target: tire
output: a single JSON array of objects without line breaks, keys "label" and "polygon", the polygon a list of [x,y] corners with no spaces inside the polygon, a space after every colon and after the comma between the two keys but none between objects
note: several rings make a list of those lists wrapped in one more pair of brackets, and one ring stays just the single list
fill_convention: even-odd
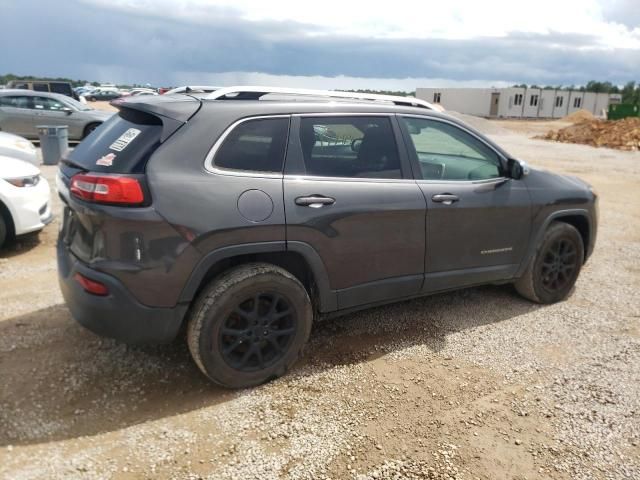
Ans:
[{"label": "tire", "polygon": [[6,222],[3,216],[1,210],[0,213],[0,248],[2,248],[3,247],[8,236],[8,230]]},{"label": "tire", "polygon": [[95,123],[91,123],[85,126],[83,133],[83,139],[87,137],[91,132],[101,125],[101,123],[93,122]]},{"label": "tire", "polygon": [[572,290],[580,272],[584,258],[584,247],[582,237],[575,227],[569,224],[561,222],[553,222],[546,231],[540,243],[523,276],[515,282],[515,287],[519,294],[535,303],[549,304],[564,300]]},{"label": "tire", "polygon": [[255,386],[281,376],[289,370],[299,357],[308,339],[313,321],[313,312],[310,298],[303,285],[291,274],[282,268],[267,263],[252,263],[233,268],[212,281],[197,298],[189,314],[187,329],[188,346],[194,361],[205,375],[214,382],[227,388],[241,388]]}]

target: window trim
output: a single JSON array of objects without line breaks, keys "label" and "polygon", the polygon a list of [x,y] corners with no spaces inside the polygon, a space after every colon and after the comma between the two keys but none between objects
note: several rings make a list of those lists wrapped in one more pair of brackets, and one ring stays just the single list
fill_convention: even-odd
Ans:
[{"label": "window trim", "polygon": [[[289,138],[289,142],[285,164],[285,176],[290,179],[325,181],[344,181],[373,182],[414,182],[414,174],[410,159],[407,154],[402,131],[397,119],[396,112],[350,112],[319,112],[295,113],[291,115],[292,119]],[[300,146],[299,138],[301,119],[312,117],[383,117],[389,119],[400,163],[402,177],[393,179],[378,178],[323,176],[309,175],[306,171],[304,160]]]},{"label": "window trim", "polygon": [[[223,143],[235,128],[246,122],[254,120],[267,119],[284,118],[291,119],[291,114],[274,114],[272,115],[264,115],[241,118],[228,126],[218,138],[207,154],[204,161],[204,169],[209,173],[221,175],[260,178],[283,178],[285,162],[287,151],[287,147],[289,143],[289,138],[285,141],[285,149],[283,161],[283,171],[278,173],[230,169],[219,167],[214,164],[215,155]],[[287,133],[288,137],[290,136],[291,126],[290,120]]]},{"label": "window trim", "polygon": [[399,118],[398,122],[402,132],[406,150],[412,166],[413,174],[415,181],[420,183],[437,184],[445,183],[448,184],[483,184],[503,182],[511,177],[505,176],[507,159],[502,153],[484,139],[474,132],[467,128],[456,123],[443,118],[412,114],[396,114],[397,117],[408,117],[438,122],[448,124],[461,130],[475,138],[496,154],[500,163],[501,176],[489,179],[469,180],[428,179],[424,179],[421,172],[417,155],[408,131],[405,124]]}]

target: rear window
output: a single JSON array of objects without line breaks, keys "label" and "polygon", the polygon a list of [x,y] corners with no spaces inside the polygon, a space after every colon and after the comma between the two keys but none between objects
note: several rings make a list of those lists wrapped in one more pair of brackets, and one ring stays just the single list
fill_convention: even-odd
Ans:
[{"label": "rear window", "polygon": [[159,145],[163,127],[161,121],[158,117],[138,111],[124,109],[119,113],[114,115],[95,130],[77,146],[68,157],[69,161],[88,171],[110,173],[143,173],[148,159]]},{"label": "rear window", "polygon": [[266,118],[245,121],[234,128],[226,138],[216,153],[214,162],[217,167],[228,169],[262,172],[282,172],[289,122],[289,118]]}]

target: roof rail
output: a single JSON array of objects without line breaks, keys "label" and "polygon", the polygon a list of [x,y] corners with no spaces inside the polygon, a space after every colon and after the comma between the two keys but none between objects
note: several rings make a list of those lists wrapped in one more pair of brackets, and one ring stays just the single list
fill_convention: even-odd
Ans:
[{"label": "roof rail", "polygon": [[433,110],[439,110],[433,105],[426,101],[409,96],[406,97],[400,96],[363,93],[340,91],[288,88],[261,86],[233,86],[219,89],[209,94],[206,98],[211,100],[218,99],[229,99],[258,100],[263,96],[269,94],[276,94],[296,96],[307,96],[376,101],[381,101],[395,104],[396,105],[421,107]]}]

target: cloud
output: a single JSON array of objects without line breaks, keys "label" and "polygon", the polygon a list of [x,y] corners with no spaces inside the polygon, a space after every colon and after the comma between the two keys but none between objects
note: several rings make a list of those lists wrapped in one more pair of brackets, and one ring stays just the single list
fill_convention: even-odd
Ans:
[{"label": "cloud", "polygon": [[[106,3],[102,0],[94,0],[90,3],[73,0],[57,3],[55,8],[47,1],[10,2],[3,9],[4,25],[0,33],[0,44],[12,46],[3,49],[0,71],[26,74],[66,76],[80,78],[165,85],[201,82],[194,75],[205,78],[230,72],[255,72],[271,75],[330,77],[340,76],[376,79],[439,78],[457,82],[501,82],[551,84],[581,84],[593,78],[622,83],[637,76],[640,62],[640,49],[605,47],[596,35],[550,31],[545,33],[509,32],[498,37],[483,36],[470,38],[384,38],[328,33],[318,26],[290,20],[247,20],[240,11],[229,7],[196,5],[186,11],[178,3],[173,11],[168,11],[151,2],[133,4],[125,0]],[[34,22],[34,11],[39,11],[37,18],[47,20]]]},{"label": "cloud", "polygon": [[640,30],[640,5],[638,4],[638,0],[609,0],[603,4],[603,15],[606,20],[618,23],[626,26],[632,29],[636,29]]}]

